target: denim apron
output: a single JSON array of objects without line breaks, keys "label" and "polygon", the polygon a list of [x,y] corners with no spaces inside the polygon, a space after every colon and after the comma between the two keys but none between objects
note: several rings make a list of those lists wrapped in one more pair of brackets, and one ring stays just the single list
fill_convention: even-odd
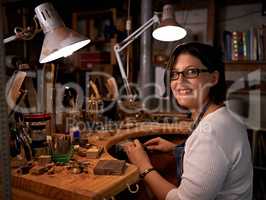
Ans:
[{"label": "denim apron", "polygon": [[184,154],[185,142],[181,144],[180,144],[175,147],[174,153],[176,160],[176,170],[177,182],[179,185],[181,181],[181,177],[183,172],[183,158]]},{"label": "denim apron", "polygon": [[[174,153],[176,160],[176,172],[178,186],[180,184],[183,171],[183,159],[185,151],[185,141],[184,143],[178,144],[175,148]],[[202,118],[207,110],[210,104],[210,101],[208,101],[204,106],[202,110],[195,121],[192,125],[190,133],[191,131],[191,133],[195,130],[199,123]]]}]

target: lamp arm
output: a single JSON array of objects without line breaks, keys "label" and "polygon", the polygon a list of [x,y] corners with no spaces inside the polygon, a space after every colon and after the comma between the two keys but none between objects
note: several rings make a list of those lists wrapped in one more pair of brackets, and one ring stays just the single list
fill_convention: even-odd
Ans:
[{"label": "lamp arm", "polygon": [[15,35],[13,35],[9,37],[4,39],[3,42],[5,44],[13,41],[17,39],[17,36]]},{"label": "lamp arm", "polygon": [[119,68],[122,78],[124,84],[126,89],[127,95],[132,96],[132,92],[130,88],[129,83],[127,79],[127,77],[125,73],[123,65],[119,52],[120,52],[119,49],[119,44],[117,44],[114,46],[114,50],[118,64]]},{"label": "lamp arm", "polygon": [[33,30],[29,27],[24,28],[20,27],[16,27],[14,28],[14,32],[15,34],[9,37],[4,39],[3,42],[5,44],[13,41],[19,39],[26,40],[30,40],[38,33],[43,29],[39,28],[36,16],[35,15],[33,19],[34,21],[34,25]]},{"label": "lamp arm", "polygon": [[119,48],[118,50],[119,52],[122,51],[130,44],[136,39],[144,32],[149,28],[155,23],[159,23],[159,17],[156,15],[155,15],[147,21],[145,23],[132,33],[126,38],[121,42],[119,44]]},{"label": "lamp arm", "polygon": [[127,77],[125,73],[123,64],[122,60],[120,56],[120,52],[122,51],[130,44],[155,23],[159,23],[159,17],[156,15],[153,16],[153,17],[146,22],[140,27],[131,34],[121,42],[114,45],[114,50],[117,61],[124,85],[126,89],[127,95],[130,95],[128,96],[132,97],[132,93]]}]

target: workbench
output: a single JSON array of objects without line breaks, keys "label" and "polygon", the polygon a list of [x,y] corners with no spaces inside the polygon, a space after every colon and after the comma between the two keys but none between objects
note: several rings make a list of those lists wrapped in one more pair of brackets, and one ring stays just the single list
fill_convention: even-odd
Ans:
[{"label": "workbench", "polygon": [[124,190],[129,186],[138,182],[139,180],[139,176],[137,167],[129,163],[126,164],[126,168],[124,174],[119,176],[113,175],[94,175],[92,171],[99,159],[116,159],[107,151],[110,147],[118,142],[128,138],[137,138],[141,136],[152,135],[175,134],[188,135],[188,131],[191,123],[186,121],[173,124],[159,123],[141,123],[137,124],[132,127],[124,129],[118,129],[114,131],[99,131],[95,133],[89,133],[89,142],[95,144],[104,146],[104,151],[100,158],[96,159],[90,159],[89,169],[87,174],[72,174],[65,170],[59,173],[52,175],[43,174],[38,176],[29,174],[25,175],[20,175],[13,171],[12,172],[12,194],[14,200],[22,199],[29,200],[43,200],[54,199],[58,200],[65,199],[72,200],[105,199],[109,199]]}]

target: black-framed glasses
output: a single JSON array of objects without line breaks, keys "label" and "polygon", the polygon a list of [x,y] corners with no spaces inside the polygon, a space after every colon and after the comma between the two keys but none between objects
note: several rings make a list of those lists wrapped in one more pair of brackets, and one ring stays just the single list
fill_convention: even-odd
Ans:
[{"label": "black-framed glasses", "polygon": [[181,74],[182,74],[184,78],[192,79],[198,77],[201,72],[209,72],[209,70],[207,69],[192,68],[188,68],[182,71],[172,70],[171,69],[170,76],[170,81],[179,79],[180,75]]}]

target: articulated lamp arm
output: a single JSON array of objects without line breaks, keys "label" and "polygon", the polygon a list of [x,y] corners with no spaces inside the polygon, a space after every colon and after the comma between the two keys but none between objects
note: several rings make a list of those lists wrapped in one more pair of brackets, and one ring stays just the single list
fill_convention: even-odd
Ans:
[{"label": "articulated lamp arm", "polygon": [[155,23],[159,23],[159,17],[156,15],[153,16],[153,17],[146,22],[140,27],[126,38],[121,42],[116,44],[115,43],[114,50],[115,54],[118,64],[119,68],[122,78],[124,85],[126,89],[127,94],[131,99],[132,97],[132,92],[126,75],[125,72],[122,60],[120,56],[120,52],[122,51],[136,39],[144,32],[149,28]]},{"label": "articulated lamp arm", "polygon": [[14,32],[15,34],[4,39],[3,42],[5,44],[19,39],[26,40],[30,40],[38,33],[42,31],[43,30],[39,27],[36,16],[35,15],[33,19],[34,21],[34,27],[30,28],[32,27],[21,28],[23,27],[16,27],[14,28]]}]

